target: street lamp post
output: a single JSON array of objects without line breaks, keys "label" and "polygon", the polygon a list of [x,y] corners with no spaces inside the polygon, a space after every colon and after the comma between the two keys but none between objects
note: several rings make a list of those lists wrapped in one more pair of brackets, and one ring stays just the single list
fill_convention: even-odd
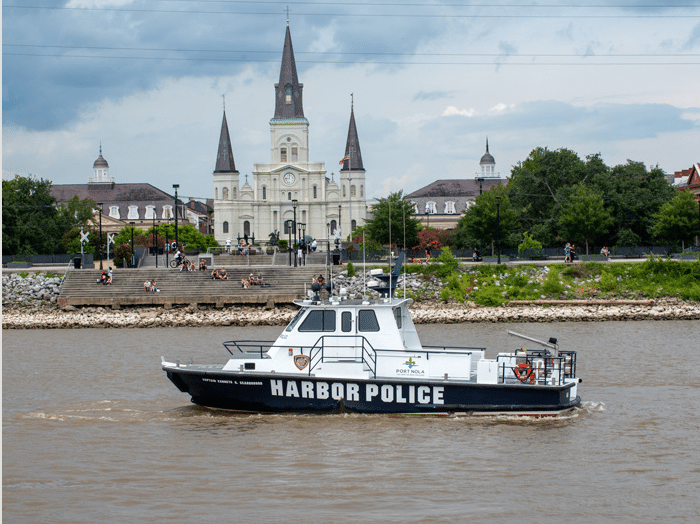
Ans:
[{"label": "street lamp post", "polygon": [[169,249],[170,251],[169,243],[169,239],[168,235],[169,225],[170,218],[168,216],[167,222],[165,239],[164,250],[166,258],[166,263],[165,267],[168,268],[169,264]]},{"label": "street lamp post", "polygon": [[155,224],[155,215],[156,217],[155,209],[155,205],[154,205],[152,218],[153,222],[154,242],[155,263],[155,267],[158,268],[158,257],[157,236],[157,232]]},{"label": "street lamp post", "polygon": [[131,221],[130,223],[131,227],[131,238],[132,258],[132,268],[135,267],[135,259],[134,238],[134,230],[135,222]]},{"label": "street lamp post", "polygon": [[102,211],[103,203],[101,202],[96,204],[99,206],[99,240],[98,245],[100,264],[100,270],[104,269],[103,268],[102,259],[102,223],[101,225]]},{"label": "street lamp post", "polygon": [[288,220],[284,222],[288,233],[288,243],[289,263],[290,268],[292,264],[292,255],[293,247],[291,237],[292,233],[291,229],[293,224],[292,220]]},{"label": "street lamp post", "polygon": [[337,228],[338,236],[342,241],[341,234],[341,210],[342,206],[340,203],[338,206],[338,226]]},{"label": "street lamp post", "polygon": [[178,198],[177,193],[179,186],[179,184],[173,184],[173,188],[175,189],[174,206],[175,226],[175,238],[176,246],[179,247],[178,236]]},{"label": "street lamp post", "polygon": [[299,261],[299,265],[303,265],[302,260],[303,262],[303,258],[304,248],[302,246],[304,242],[303,231],[304,227],[304,223],[300,222],[297,225],[298,234],[299,242],[299,248],[302,252],[302,257]]},{"label": "street lamp post", "polygon": [[500,234],[500,201],[501,197],[497,196],[496,198],[497,212],[497,247],[498,257],[497,262],[500,266],[501,262],[501,257]]},{"label": "street lamp post", "polygon": [[304,239],[305,245],[303,258],[304,266],[306,265],[306,255],[308,252],[309,247],[306,243],[305,236],[306,224],[302,222],[302,239]]},{"label": "street lamp post", "polygon": [[[294,242],[293,249],[297,248],[296,247],[297,240],[296,235],[296,209],[298,204],[298,200],[294,199],[293,201],[292,199],[293,215],[293,228]],[[297,267],[297,258],[298,257],[294,256],[294,267]]]},{"label": "street lamp post", "polygon": [[330,233],[330,222],[328,222],[327,225],[327,265],[330,266]]}]

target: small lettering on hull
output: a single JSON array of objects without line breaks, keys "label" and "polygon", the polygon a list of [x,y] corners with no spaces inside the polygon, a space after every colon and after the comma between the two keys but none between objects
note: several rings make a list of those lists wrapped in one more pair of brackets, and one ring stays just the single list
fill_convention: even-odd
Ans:
[{"label": "small lettering on hull", "polygon": [[444,404],[444,387],[439,386],[391,385],[368,384],[362,385],[352,383],[300,381],[292,380],[270,380],[272,396],[321,400],[330,399],[338,400],[343,399],[350,402],[375,402],[405,404]]}]

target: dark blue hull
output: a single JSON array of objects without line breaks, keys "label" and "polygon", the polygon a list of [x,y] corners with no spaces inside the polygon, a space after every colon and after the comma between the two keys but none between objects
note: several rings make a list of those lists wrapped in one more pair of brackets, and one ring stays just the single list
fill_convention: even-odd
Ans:
[{"label": "dark blue hull", "polygon": [[517,413],[556,412],[572,408],[580,404],[580,397],[570,398],[573,384],[558,386],[542,386],[526,384],[477,384],[468,382],[379,380],[333,379],[320,377],[255,373],[248,374],[164,368],[170,380],[182,391],[191,395],[192,402],[204,406],[238,411],[272,413],[291,412],[335,412],[344,411],[360,413],[409,414],[444,414],[470,412],[510,412]]}]

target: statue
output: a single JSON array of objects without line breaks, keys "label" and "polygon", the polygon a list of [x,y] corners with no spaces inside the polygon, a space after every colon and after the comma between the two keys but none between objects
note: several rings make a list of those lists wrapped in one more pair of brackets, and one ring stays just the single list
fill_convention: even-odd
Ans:
[{"label": "statue", "polygon": [[279,245],[279,231],[275,230],[276,231],[269,233],[269,238],[268,245],[272,246],[276,246]]}]

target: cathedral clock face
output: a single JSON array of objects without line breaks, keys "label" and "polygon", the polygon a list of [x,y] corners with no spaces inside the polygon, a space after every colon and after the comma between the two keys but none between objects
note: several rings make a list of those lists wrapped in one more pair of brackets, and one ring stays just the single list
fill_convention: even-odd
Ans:
[{"label": "cathedral clock face", "polygon": [[289,172],[284,175],[283,179],[285,184],[290,185],[294,184],[296,178],[294,174],[294,173]]}]

